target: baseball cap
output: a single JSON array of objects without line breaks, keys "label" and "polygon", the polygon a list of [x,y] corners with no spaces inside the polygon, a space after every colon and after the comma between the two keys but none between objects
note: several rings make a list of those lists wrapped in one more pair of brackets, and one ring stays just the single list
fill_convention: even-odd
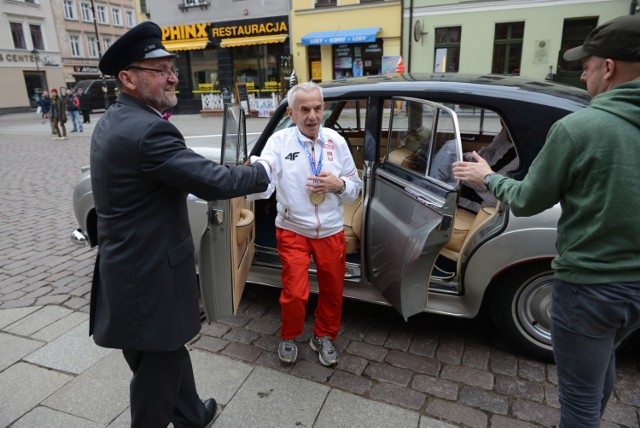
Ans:
[{"label": "baseball cap", "polygon": [[568,50],[564,53],[563,58],[567,61],[573,61],[580,60],[588,56],[593,55],[603,58],[625,61],[640,62],[640,16],[632,15],[625,15],[609,21],[597,27],[590,32],[582,45]]},{"label": "baseball cap", "polygon": [[160,27],[152,21],[145,21],[129,30],[114,42],[105,53],[99,63],[99,69],[105,74],[114,76],[128,65],[135,61],[169,57],[175,58],[177,55],[166,50],[162,42],[162,33]]}]

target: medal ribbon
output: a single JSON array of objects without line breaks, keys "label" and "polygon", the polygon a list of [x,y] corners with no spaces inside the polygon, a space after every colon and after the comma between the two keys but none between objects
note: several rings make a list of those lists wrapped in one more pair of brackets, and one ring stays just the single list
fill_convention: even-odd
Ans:
[{"label": "medal ribbon", "polygon": [[[322,170],[323,156],[323,148],[324,144],[322,144],[320,152],[319,159],[317,166],[314,163],[314,161],[310,151],[301,139],[298,128],[296,128],[296,137],[299,143],[304,150],[307,155],[311,169],[311,171],[314,176],[318,176]],[[323,141],[322,135],[320,130],[319,132],[319,138]],[[315,145],[315,141],[311,143]]]}]

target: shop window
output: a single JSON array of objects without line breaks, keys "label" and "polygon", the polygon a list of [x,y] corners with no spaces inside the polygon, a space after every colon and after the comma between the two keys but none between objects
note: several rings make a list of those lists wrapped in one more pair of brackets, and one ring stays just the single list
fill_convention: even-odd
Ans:
[{"label": "shop window", "polygon": [[333,78],[336,79],[380,74],[382,62],[382,41],[378,39],[375,43],[355,44],[347,44],[333,45]]},{"label": "shop window", "polygon": [[322,80],[321,47],[317,45],[313,45],[307,47],[307,53],[309,65],[309,76],[311,76],[311,80],[315,82],[321,82]]},{"label": "shop window", "polygon": [[524,27],[524,22],[516,22],[514,23],[501,23],[495,25],[494,45],[492,67],[492,73],[501,74],[509,74],[520,75]]},{"label": "shop window", "polygon": [[233,57],[234,82],[246,82],[248,93],[255,93],[259,96],[267,96],[273,92],[279,92],[280,88],[280,78],[278,70],[278,58],[284,54],[284,44],[262,44],[258,45],[244,46],[234,48]]},{"label": "shop window", "polygon": [[212,93],[219,92],[220,88],[219,85],[218,70],[219,68],[217,50],[200,50],[190,52],[191,59],[190,64],[191,71],[192,89],[194,95],[203,93],[207,94]]},{"label": "shop window", "polygon": [[435,33],[434,72],[458,72],[459,68],[460,47],[461,35],[461,27],[452,27],[436,28]]},{"label": "shop window", "polygon": [[22,25],[21,23],[11,22],[10,25],[12,35],[14,44],[14,48],[19,49],[26,49],[26,44],[24,35]]}]

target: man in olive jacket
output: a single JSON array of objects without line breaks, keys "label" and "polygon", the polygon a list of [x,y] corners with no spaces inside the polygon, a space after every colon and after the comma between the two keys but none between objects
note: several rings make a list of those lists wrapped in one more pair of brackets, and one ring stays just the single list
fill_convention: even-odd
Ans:
[{"label": "man in olive jacket", "polygon": [[532,216],[559,203],[562,209],[557,228],[557,256],[552,262],[555,278],[552,294],[551,335],[557,371],[560,412],[559,428],[597,428],[614,387],[616,351],[623,341],[640,328],[640,225],[637,214],[640,209],[640,200],[637,196],[640,181],[640,16],[628,15],[608,21],[591,31],[582,45],[568,50],[562,56],[567,61],[582,61],[582,80],[593,97],[590,106],[562,118],[550,130],[545,143],[523,180],[519,181],[494,173],[486,162],[474,152],[475,162],[455,162],[452,167],[456,178],[477,185],[482,183],[517,216]]},{"label": "man in olive jacket", "polygon": [[175,55],[165,50],[161,42],[161,30],[156,24],[148,21],[133,28],[119,39],[107,50],[99,65],[103,73],[116,76],[121,94],[100,119],[93,133],[90,156],[92,187],[98,220],[99,251],[91,297],[90,332],[99,346],[121,349],[133,373],[130,390],[132,427],[165,427],[171,422],[174,427],[201,427],[210,423],[216,412],[216,400],[201,401],[197,393],[189,354],[185,346],[200,330],[199,306],[193,243],[188,218],[186,199],[189,192],[205,200],[224,199],[266,190],[269,180],[265,164],[234,167],[221,166],[200,156],[185,146],[184,138],[175,126],[162,118],[162,112],[176,105],[175,87],[178,81],[173,62]]}]

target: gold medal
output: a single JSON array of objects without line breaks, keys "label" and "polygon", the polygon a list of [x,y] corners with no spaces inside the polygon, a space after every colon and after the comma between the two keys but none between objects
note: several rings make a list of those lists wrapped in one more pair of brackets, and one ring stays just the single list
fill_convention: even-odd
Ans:
[{"label": "gold medal", "polygon": [[309,198],[312,204],[317,205],[319,205],[324,202],[325,198],[325,194],[313,193],[313,192],[309,194]]}]

